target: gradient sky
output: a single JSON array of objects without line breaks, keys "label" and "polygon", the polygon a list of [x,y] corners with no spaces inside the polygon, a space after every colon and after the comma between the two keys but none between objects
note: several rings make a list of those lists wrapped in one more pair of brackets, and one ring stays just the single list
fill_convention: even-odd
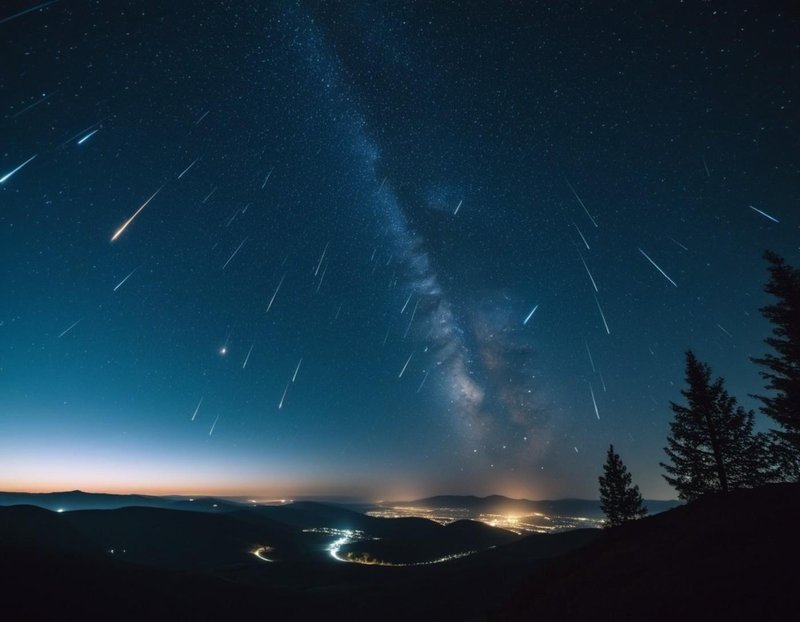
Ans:
[{"label": "gradient sky", "polygon": [[[36,156],[0,185],[0,488],[279,495],[342,494],[384,498],[439,493],[498,493],[531,497],[594,496],[607,445],[613,442],[647,497],[675,497],[659,472],[673,401],[681,398],[684,350],[692,348],[749,408],[762,383],[748,357],[764,353],[765,247],[800,264],[798,138],[800,28],[796,17],[728,2],[683,3],[658,12],[638,3],[350,2],[149,2],[62,0],[23,14],[36,2],[8,2],[0,9],[3,67],[0,77],[0,177]],[[111,237],[157,191],[128,227],[112,242]]]}]

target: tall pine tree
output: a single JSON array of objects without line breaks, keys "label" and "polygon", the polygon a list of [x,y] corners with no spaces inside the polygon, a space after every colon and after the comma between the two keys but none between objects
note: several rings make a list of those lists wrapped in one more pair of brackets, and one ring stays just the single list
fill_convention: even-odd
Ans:
[{"label": "tall pine tree", "polygon": [[610,527],[618,526],[627,521],[640,518],[647,514],[647,509],[644,505],[642,497],[637,486],[632,484],[632,477],[618,454],[614,452],[613,445],[610,445],[604,467],[604,475],[599,477],[599,483],[601,507],[606,516],[605,526]]},{"label": "tall pine tree", "polygon": [[773,451],[783,465],[794,464],[796,470],[792,477],[797,478],[797,466],[800,461],[800,270],[789,265],[777,254],[767,251],[764,256],[768,263],[770,278],[764,290],[778,300],[760,309],[761,313],[772,325],[772,336],[764,341],[775,351],[758,358],[752,358],[753,362],[762,367],[760,374],[766,382],[766,388],[774,393],[770,396],[754,396],[762,402],[761,411],[779,424],[780,429],[774,431],[776,442]]},{"label": "tall pine tree", "polygon": [[763,435],[753,433],[754,415],[752,411],[745,411],[725,389],[723,378],[718,378],[712,383],[710,366],[700,362],[690,350],[686,355],[686,379],[688,387],[681,391],[688,405],[670,404],[674,415],[665,451],[670,460],[670,464],[660,463],[666,472],[665,478],[678,492],[680,498],[689,501],[709,492],[727,492],[733,489],[758,486],[767,480],[764,454],[765,440]]}]

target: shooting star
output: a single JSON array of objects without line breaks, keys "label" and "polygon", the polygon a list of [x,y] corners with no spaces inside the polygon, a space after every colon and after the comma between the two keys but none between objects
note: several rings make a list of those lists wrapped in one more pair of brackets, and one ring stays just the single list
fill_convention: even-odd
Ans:
[{"label": "shooting star", "polygon": [[528,322],[532,317],[538,308],[538,304],[534,306],[534,307],[523,321],[523,326],[527,324]]},{"label": "shooting star", "polygon": [[322,284],[330,262],[326,262],[325,267],[320,278],[320,280],[316,289],[316,292],[319,293]]},{"label": "shooting star", "polygon": [[287,395],[291,382],[287,383],[286,387],[283,393],[280,401],[278,407],[279,410],[282,409],[286,395]]},{"label": "shooting star", "polygon": [[86,135],[77,142],[78,145],[81,145],[91,138],[91,137],[99,131],[100,131],[100,128],[96,129],[95,129]]},{"label": "shooting star", "polygon": [[589,277],[595,291],[596,292],[600,291],[599,290],[593,277],[580,251],[578,251],[578,253],[585,269]]},{"label": "shooting star", "polygon": [[82,319],[79,319],[71,325],[60,334],[58,335],[57,339],[59,339],[71,331],[81,320]]},{"label": "shooting star", "polygon": [[459,211],[461,206],[463,202],[463,200],[460,200],[455,210],[453,216],[457,215],[458,211]]},{"label": "shooting star", "polygon": [[54,95],[57,91],[52,92],[52,93],[45,95],[35,102],[27,106],[21,110],[10,116],[13,120],[17,118],[26,112],[37,106],[47,100]]},{"label": "shooting star", "polygon": [[594,295],[597,307],[601,316],[606,331],[610,336],[610,330],[608,325],[604,314],[597,297],[595,293]]},{"label": "shooting star", "polygon": [[599,228],[595,220],[591,215],[582,200],[577,193],[573,186],[567,181],[568,188],[569,187],[576,199],[583,209],[587,216],[595,227],[595,228]]},{"label": "shooting star", "polygon": [[413,323],[416,312],[418,307],[419,302],[418,298],[413,309],[411,317],[407,327],[404,333],[403,340],[407,337],[409,331]]},{"label": "shooting star", "polygon": [[194,421],[198,413],[204,398],[202,397],[201,397],[193,414],[190,421]]},{"label": "shooting star", "polygon": [[679,247],[685,251],[686,251],[690,250],[685,246],[673,238],[668,236],[669,241],[670,240]]},{"label": "shooting star", "polygon": [[208,110],[195,122],[195,126],[196,125],[203,121],[204,118],[209,114],[210,110]]},{"label": "shooting star", "polygon": [[401,314],[403,314],[412,297],[413,293],[414,292],[411,292],[408,297],[406,301],[401,310]]},{"label": "shooting star", "polygon": [[225,263],[222,268],[224,270],[229,264],[239,251],[247,240],[248,239],[246,236],[234,251]]},{"label": "shooting star", "polygon": [[286,275],[286,273],[284,273],[284,274],[281,278],[278,285],[275,290],[271,298],[266,311],[267,313],[269,312],[274,301],[281,287]]},{"label": "shooting star", "polygon": [[301,358],[298,363],[292,377],[291,382],[294,383],[298,374],[303,359]]},{"label": "shooting star", "polygon": [[205,204],[217,190],[216,186],[212,188],[212,189],[206,196],[202,201],[202,204]]},{"label": "shooting star", "polygon": [[163,185],[150,196],[136,211],[114,234],[111,239],[111,242],[114,242],[124,231],[133,221],[138,215],[152,200],[160,192],[163,187]]},{"label": "shooting star", "polygon": [[727,330],[722,326],[720,324],[716,324],[717,327],[724,333],[728,336],[732,338],[733,338],[733,335]]},{"label": "shooting star", "polygon": [[597,371],[596,370],[592,355],[587,341],[585,341],[585,344],[589,360],[590,360],[591,367],[593,372]]},{"label": "shooting star", "polygon": [[398,376],[398,378],[402,378],[402,376],[406,370],[413,356],[414,352],[412,351],[411,355],[408,358],[405,364],[400,372]]},{"label": "shooting star", "polygon": [[429,371],[426,371],[422,380],[416,392],[417,393],[419,393],[423,387],[427,378],[429,374]]},{"label": "shooting star", "polygon": [[676,283],[652,260],[640,247],[639,252],[663,275],[674,287],[678,287]]},{"label": "shooting star", "polygon": [[571,221],[573,225],[577,231],[587,250],[591,250],[589,245],[585,237],[580,229],[574,221]]},{"label": "shooting star", "polygon": [[38,10],[43,9],[59,1],[60,0],[51,0],[51,1],[40,4],[0,20],[0,24],[4,24],[17,18],[27,14]]},{"label": "shooting star", "polygon": [[138,267],[133,270],[121,281],[113,288],[114,293],[138,270]]},{"label": "shooting star", "polygon": [[37,157],[38,154],[36,154],[15,168],[11,171],[5,174],[4,176],[0,177],[0,184],[5,183],[9,179],[16,173]]},{"label": "shooting star", "polygon": [[604,393],[605,392],[607,392],[606,384],[605,384],[603,376],[601,371],[598,372],[598,373]]},{"label": "shooting star", "polygon": [[242,369],[245,369],[248,362],[251,354],[254,348],[254,342],[249,349],[245,359],[242,366]]},{"label": "shooting star", "polygon": [[323,251],[321,255],[314,273],[315,278],[317,276],[323,260],[327,251],[329,245],[329,241],[325,246]]},{"label": "shooting star", "polygon": [[708,178],[710,178],[710,173],[706,160],[704,156],[701,156],[705,171]]},{"label": "shooting star", "polygon": [[217,415],[210,429],[209,433],[209,437],[211,437],[212,436],[216,425],[219,419],[219,415]]},{"label": "shooting star", "polygon": [[[749,205],[750,209],[751,209],[772,221],[779,224],[780,221],[772,216],[759,209],[754,207],[755,206]],[[2,181],[4,180],[0,180],[0,184]]]},{"label": "shooting star", "polygon": [[177,178],[177,179],[181,179],[199,160],[201,158],[197,158],[187,167],[181,172]]},{"label": "shooting star", "polygon": [[261,189],[264,189],[271,175],[274,170],[274,166],[267,174],[262,184]]},{"label": "shooting star", "polygon": [[595,413],[598,420],[600,420],[600,417],[595,397],[591,383],[589,383],[590,393],[594,408]]}]

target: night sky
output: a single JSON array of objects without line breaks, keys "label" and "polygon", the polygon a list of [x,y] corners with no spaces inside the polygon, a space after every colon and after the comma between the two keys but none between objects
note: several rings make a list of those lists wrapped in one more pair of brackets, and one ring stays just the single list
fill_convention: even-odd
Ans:
[{"label": "night sky", "polygon": [[3,2],[0,11],[0,292],[0,490],[72,489],[192,494],[413,496],[437,493],[498,493],[535,498],[597,495],[597,476],[612,441],[647,497],[674,498],[658,467],[671,417],[669,400],[680,400],[685,350],[692,347],[748,408],[763,385],[748,356],[763,354],[769,328],[757,310],[766,303],[764,248],[800,264],[800,171],[798,167],[800,25],[796,16],[727,2],[660,3],[660,12],[638,3],[507,2],[152,2],[57,0],[27,13],[37,2]]}]

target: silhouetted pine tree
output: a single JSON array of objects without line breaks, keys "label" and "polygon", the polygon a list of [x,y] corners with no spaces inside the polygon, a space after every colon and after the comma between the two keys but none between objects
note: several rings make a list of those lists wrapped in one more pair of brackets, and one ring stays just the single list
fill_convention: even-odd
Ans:
[{"label": "silhouetted pine tree", "polygon": [[618,526],[627,521],[640,518],[647,514],[647,509],[643,504],[642,497],[637,486],[632,484],[632,477],[618,454],[614,452],[613,445],[610,445],[604,467],[604,475],[599,477],[601,507],[606,516],[606,527]]},{"label": "silhouetted pine tree", "polygon": [[765,450],[767,444],[764,434],[753,434],[754,413],[743,409],[725,389],[723,379],[719,378],[712,383],[710,366],[698,361],[690,350],[686,355],[686,377],[688,388],[680,392],[687,400],[687,406],[671,403],[675,418],[670,424],[671,431],[665,451],[672,464],[660,463],[667,473],[664,477],[678,492],[681,499],[690,501],[708,492],[727,492],[733,489],[758,486],[767,481]]},{"label": "silhouetted pine tree", "polygon": [[760,309],[761,313],[772,325],[772,336],[764,340],[775,352],[751,360],[764,369],[759,373],[766,381],[766,388],[774,392],[773,396],[754,396],[762,402],[761,411],[779,424],[780,429],[774,431],[774,437],[777,441],[772,451],[780,461],[784,471],[790,470],[793,463],[795,471],[793,478],[798,479],[797,467],[800,462],[800,270],[789,265],[777,254],[768,251],[763,255],[769,264],[770,278],[764,289],[778,301]]}]

